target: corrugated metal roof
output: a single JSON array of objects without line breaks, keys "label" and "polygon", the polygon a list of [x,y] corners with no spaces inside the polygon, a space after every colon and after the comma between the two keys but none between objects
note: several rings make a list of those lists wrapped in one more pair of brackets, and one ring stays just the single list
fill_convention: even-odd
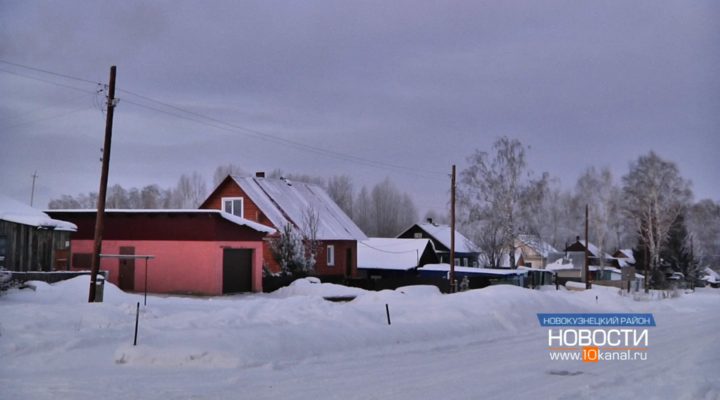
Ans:
[{"label": "corrugated metal roof", "polygon": [[273,224],[276,228],[281,228],[289,223],[302,230],[306,223],[306,214],[310,209],[317,213],[319,221],[317,235],[318,240],[367,240],[366,236],[357,226],[337,205],[320,186],[302,182],[293,182],[283,179],[275,179],[251,177],[241,177],[233,176],[234,180]]}]

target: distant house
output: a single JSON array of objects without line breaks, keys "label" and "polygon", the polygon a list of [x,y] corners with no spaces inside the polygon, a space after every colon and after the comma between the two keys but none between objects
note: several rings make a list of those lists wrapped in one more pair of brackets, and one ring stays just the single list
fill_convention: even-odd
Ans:
[{"label": "distant house", "polygon": [[617,259],[619,266],[622,267],[635,265],[636,261],[634,255],[633,249],[619,249],[613,254],[613,258]]},{"label": "distant house", "polygon": [[[192,210],[106,210],[100,269],[109,271],[109,280],[124,291],[142,291],[147,283],[148,291],[152,293],[216,295],[239,292],[262,292],[263,237],[276,231],[272,228],[216,210]],[[51,216],[72,221],[78,228],[72,239],[72,268],[78,270],[90,270],[94,240],[95,210],[53,210],[48,212]],[[148,262],[146,271],[145,260],[141,256],[153,256]]]},{"label": "distant house", "polygon": [[75,231],[77,227],[71,223],[53,218],[43,212],[8,197],[0,195],[0,268],[16,271],[48,271],[67,268],[70,243],[70,233]]},{"label": "distant house", "polygon": [[[223,210],[228,213],[275,228],[279,232],[288,224],[300,231],[309,229],[308,218],[311,213],[316,217],[316,238],[321,244],[315,268],[315,275],[351,277],[357,275],[357,261],[358,241],[367,240],[366,236],[357,226],[337,205],[322,188],[316,185],[302,182],[293,182],[287,179],[275,179],[265,178],[263,173],[259,173],[254,177],[227,176],[201,205],[201,209]],[[280,266],[272,255],[269,240],[277,236],[270,236],[263,244],[263,252],[266,265],[272,272],[280,272]]]},{"label": "distant house", "polygon": [[[433,223],[432,219],[428,219],[426,223],[415,224],[397,236],[399,238],[412,238],[417,239],[426,238],[431,240],[440,263],[449,263],[451,242],[451,226]],[[469,267],[478,267],[479,263],[478,259],[480,254],[473,243],[459,232],[455,231],[455,265]]]},{"label": "distant house", "polygon": [[[592,243],[589,243],[587,247],[588,252],[589,264],[598,266],[602,265],[619,267],[618,262],[614,257],[604,252],[600,252],[599,248]],[[566,247],[565,252],[584,252],[586,248],[585,240],[581,241],[578,236],[576,242]]]},{"label": "distant house", "polygon": [[403,276],[410,274],[414,276],[417,274],[417,268],[425,265],[439,262],[432,243],[429,239],[370,238],[359,242],[358,251],[358,270],[367,277],[380,277]]},{"label": "distant house", "polygon": [[516,249],[519,250],[520,256],[515,258],[518,260],[518,266],[523,266],[533,268],[545,268],[548,261],[548,256],[552,253],[556,253],[557,251],[553,246],[543,241],[538,237],[534,235],[527,235],[523,234],[518,236],[515,242]]}]

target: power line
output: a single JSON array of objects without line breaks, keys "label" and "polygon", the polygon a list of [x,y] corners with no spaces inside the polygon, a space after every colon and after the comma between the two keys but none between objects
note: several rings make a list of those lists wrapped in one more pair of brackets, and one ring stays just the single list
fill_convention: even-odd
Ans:
[{"label": "power line", "polygon": [[[52,105],[40,107],[25,111],[26,112],[19,113],[5,117],[0,117],[0,121],[3,121],[21,118],[29,115],[33,115],[41,112],[58,107],[54,104]],[[68,102],[76,100],[87,97],[87,94],[82,94],[78,96],[73,96],[63,100]]]},{"label": "power line", "polygon": [[0,59],[0,63],[2,63],[22,68],[56,76],[88,83],[97,84],[101,84],[103,83],[82,78],[64,74],[51,71],[35,67],[25,65],[4,60]]},{"label": "power line", "polygon": [[15,124],[2,127],[1,128],[6,130],[8,129],[15,128],[21,126],[45,121],[60,118],[82,111],[92,108],[92,107],[85,105],[86,106],[66,112],[32,120],[21,122]]},{"label": "power line", "polygon": [[[351,161],[375,167],[388,168],[405,171],[418,174],[422,173],[441,176],[446,176],[446,173],[435,171],[425,170],[367,159],[353,155],[334,151],[283,138],[253,129],[231,123],[222,120],[189,110],[136,93],[122,89],[118,90],[140,98],[196,117],[232,128],[233,132],[250,134],[258,138],[293,147],[346,161]],[[177,114],[170,113],[148,106],[136,103],[131,103],[136,105],[172,115],[177,116]],[[193,121],[203,123],[194,118]]]},{"label": "power line", "polygon": [[[291,140],[264,132],[231,123],[203,114],[196,112],[131,91],[118,88],[119,91],[141,99],[195,117],[191,118],[144,104],[125,100],[125,102],[141,107],[216,128],[252,136],[260,139],[329,157],[377,168],[387,168],[419,175],[432,175],[438,180],[447,174],[443,172],[426,170],[373,160],[350,154],[335,151]],[[0,62],[17,67],[77,81],[99,85],[103,85],[102,83],[86,79],[0,59]],[[46,83],[95,94],[96,92],[87,91],[76,87],[14,72],[0,69],[1,72],[12,74]]]},{"label": "power line", "polygon": [[[14,75],[28,79],[30,79],[53,85],[87,93],[93,94],[97,93],[95,91],[84,89],[79,88],[75,86],[65,84],[51,81],[40,78],[34,76],[26,75],[14,71],[10,71],[0,68],[0,72],[4,72],[5,73]],[[99,83],[95,83],[93,84],[102,85]]]}]

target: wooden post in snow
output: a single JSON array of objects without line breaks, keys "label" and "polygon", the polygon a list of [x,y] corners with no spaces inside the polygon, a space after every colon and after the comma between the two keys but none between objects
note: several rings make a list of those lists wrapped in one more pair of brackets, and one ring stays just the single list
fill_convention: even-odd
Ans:
[{"label": "wooden post in snow", "polygon": [[116,66],[111,66],[110,73],[109,89],[108,93],[107,102],[106,123],[103,153],[101,177],[97,203],[97,209],[91,271],[91,279],[89,291],[89,302],[95,302],[97,276],[99,269],[102,239],[102,235],[104,227],[104,217],[109,169],[112,134],[113,117],[115,104],[115,92]]},{"label": "wooden post in snow", "polygon": [[452,164],[451,187],[451,232],[450,261],[450,268],[449,272],[450,286],[450,293],[456,293],[455,274],[455,266],[454,262],[455,256],[455,201],[456,179],[456,166]]}]

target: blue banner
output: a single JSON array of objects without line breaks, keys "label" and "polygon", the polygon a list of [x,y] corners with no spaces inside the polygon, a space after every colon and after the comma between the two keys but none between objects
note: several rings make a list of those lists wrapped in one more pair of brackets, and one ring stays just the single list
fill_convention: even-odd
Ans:
[{"label": "blue banner", "polygon": [[546,327],[639,327],[656,326],[653,315],[649,313],[645,314],[631,313],[538,313],[537,315],[541,326]]}]

